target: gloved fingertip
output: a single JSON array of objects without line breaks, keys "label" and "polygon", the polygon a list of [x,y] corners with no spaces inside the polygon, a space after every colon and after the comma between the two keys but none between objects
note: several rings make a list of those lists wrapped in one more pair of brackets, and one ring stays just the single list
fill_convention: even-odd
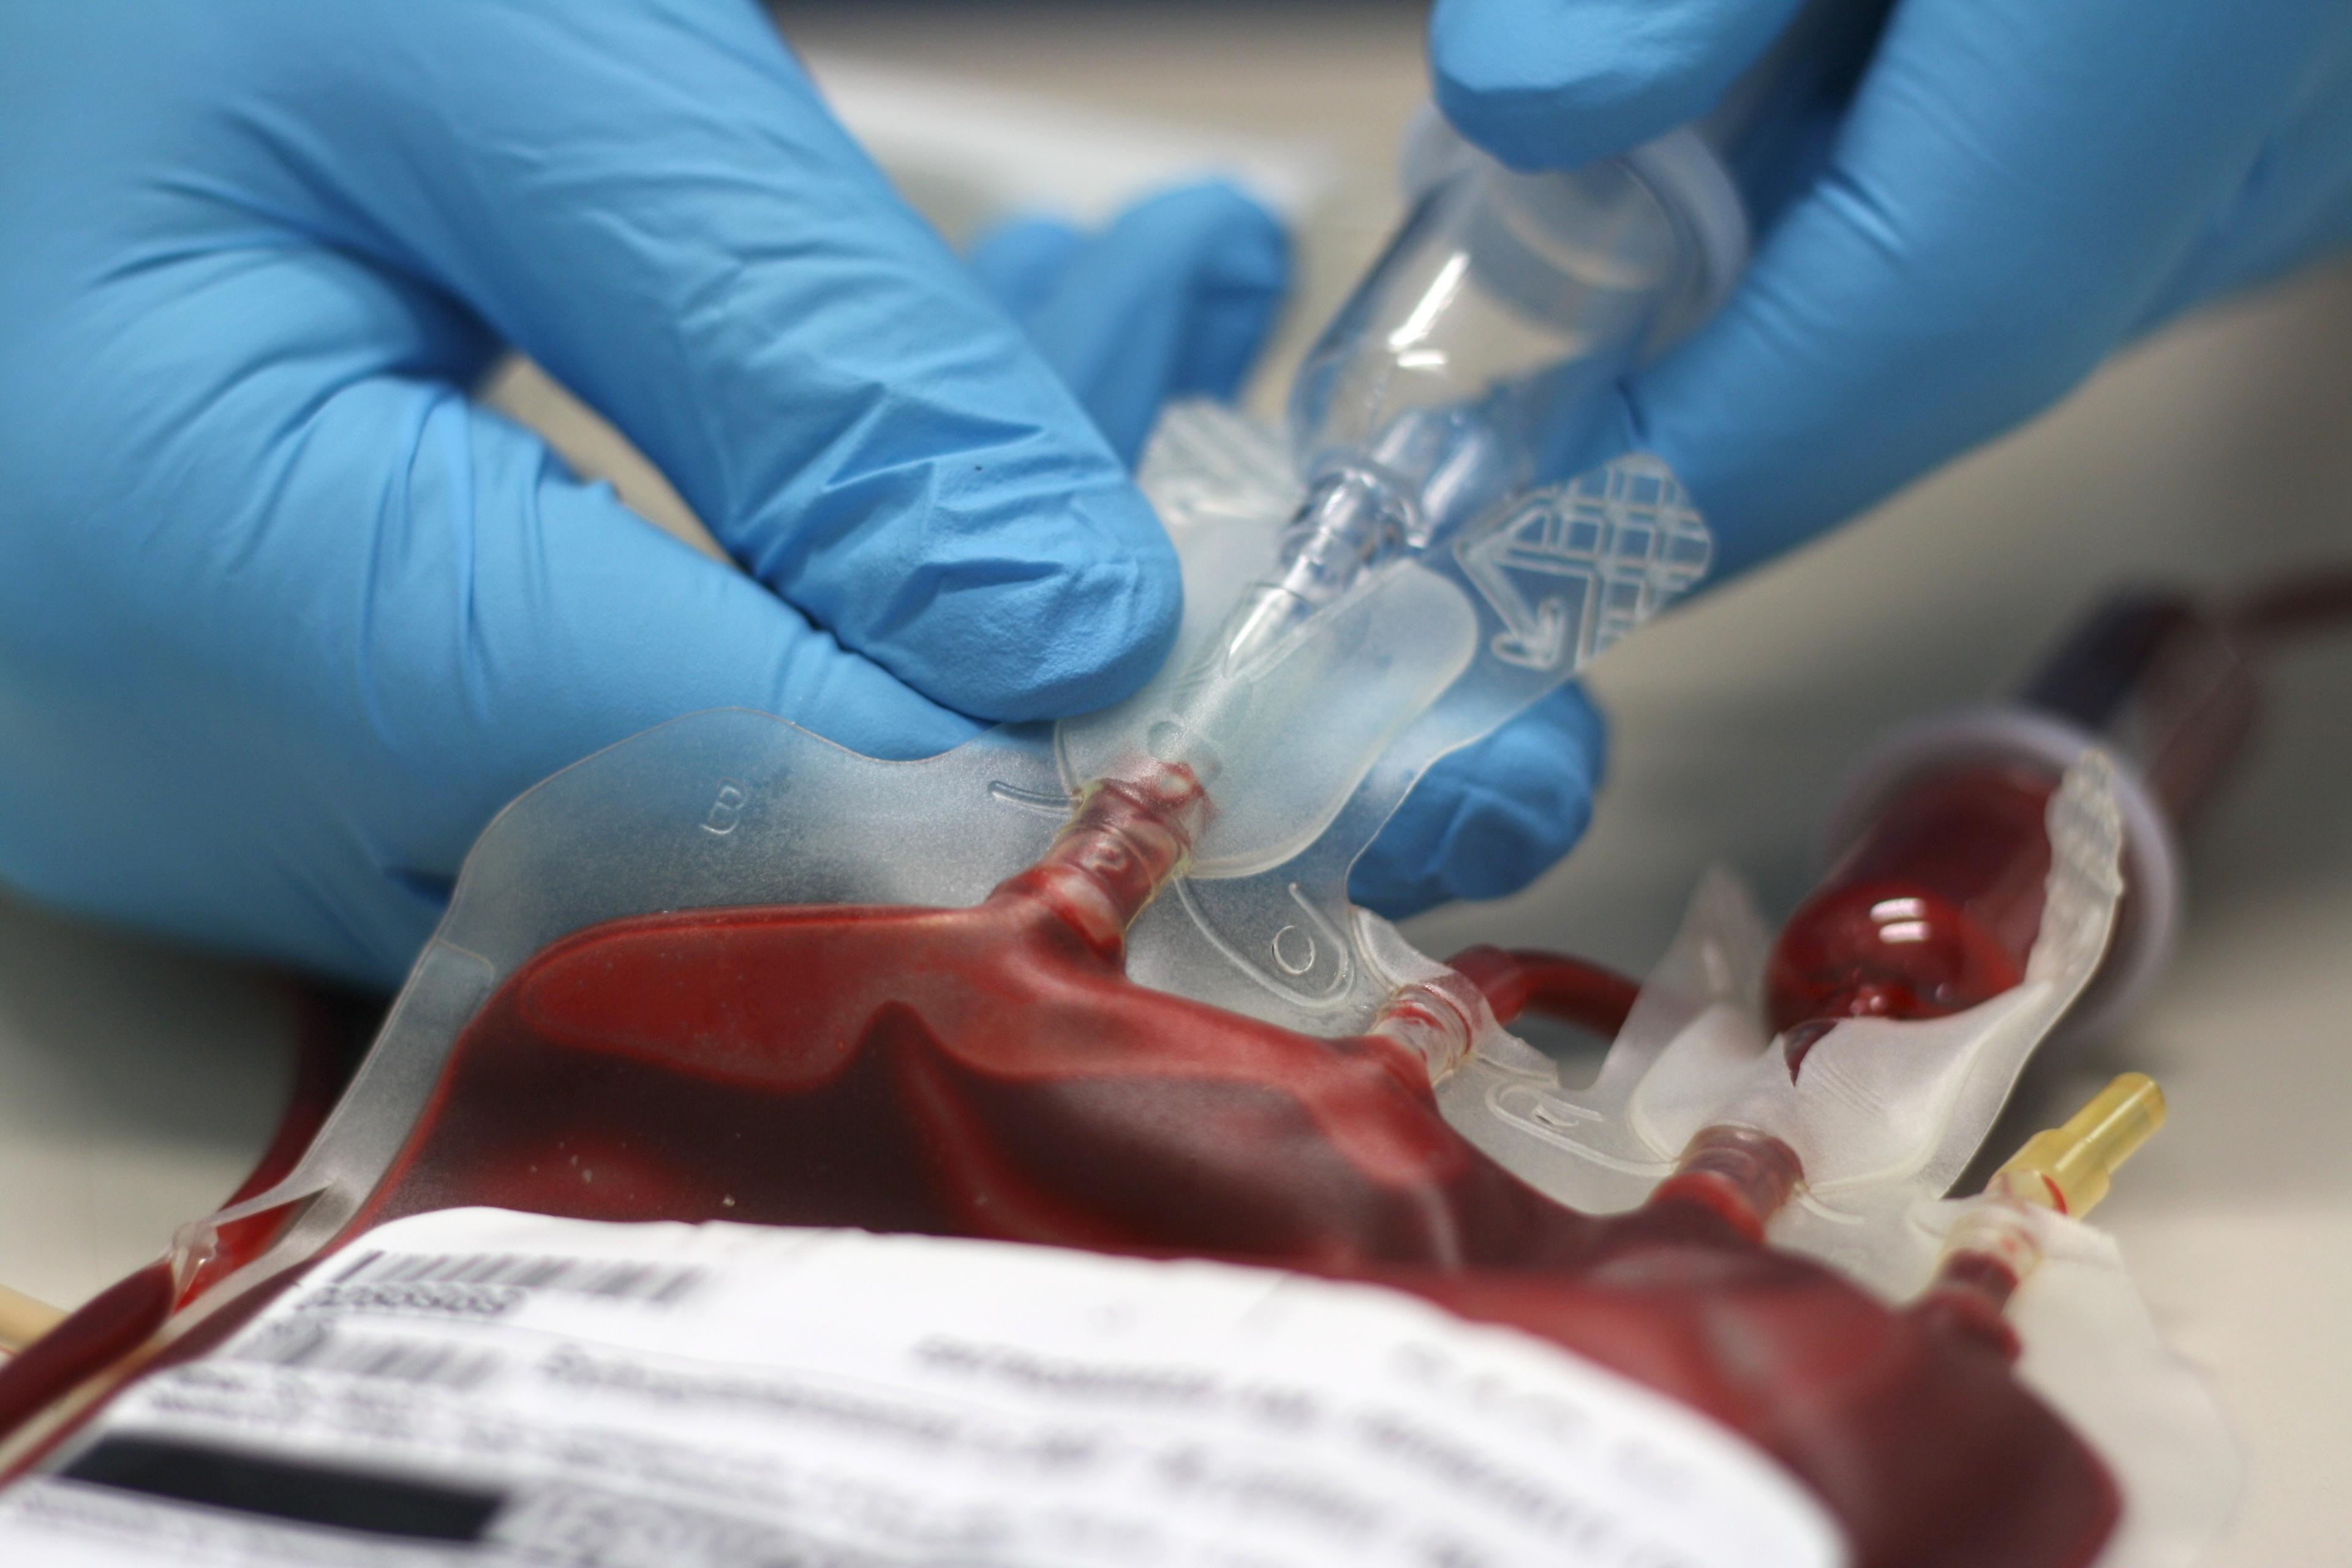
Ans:
[{"label": "gloved fingertip", "polygon": [[1465,792],[1444,839],[1442,880],[1449,898],[1492,900],[1520,891],[1563,858],[1581,837],[1591,820],[1591,795],[1585,790],[1554,792],[1552,800],[1538,804],[1503,790],[1482,786]]},{"label": "gloved fingertip", "polygon": [[1182,225],[1193,237],[1197,258],[1192,283],[1190,328],[1171,381],[1170,393],[1228,398],[1235,395],[1267,338],[1288,291],[1292,275],[1292,250],[1287,231],[1273,214],[1232,182],[1219,180],[1171,193],[1164,200],[1181,212]]},{"label": "gloved fingertip", "polygon": [[1067,242],[1019,228],[990,242],[1007,255],[988,264],[1006,273],[1026,268],[1024,285],[1006,296],[1029,339],[1076,394],[1111,447],[1129,465],[1138,458],[1166,400],[1182,395],[1230,396],[1244,379],[1280,311],[1291,271],[1288,238],[1276,217],[1230,181],[1215,178],[1160,192],[1130,207],[1100,233]]},{"label": "gloved fingertip", "polygon": [[1435,803],[1415,794],[1402,802],[1374,844],[1367,848],[1350,869],[1348,885],[1349,897],[1356,904],[1390,920],[1403,920],[1446,901],[1439,848],[1450,820],[1452,802]]},{"label": "gloved fingertip", "polygon": [[1004,220],[982,231],[971,244],[966,262],[984,289],[1011,314],[1018,320],[1041,308],[1086,240],[1075,226],[1059,219],[1039,216],[1025,216]]},{"label": "gloved fingertip", "polygon": [[1402,918],[1452,899],[1494,899],[1520,890],[1567,854],[1589,826],[1606,748],[1605,721],[1580,687],[1564,687],[1479,742],[1443,758],[1423,777],[1350,874],[1350,897],[1389,918]]},{"label": "gloved fingertip", "polygon": [[1288,236],[1279,218],[1234,179],[1213,176],[1159,190],[1122,213],[1106,232],[1106,237],[1126,235],[1135,245],[1178,251],[1189,258],[1188,272],[1218,275],[1236,286],[1276,289],[1288,279]]},{"label": "gloved fingertip", "polygon": [[1012,721],[1057,718],[1106,707],[1133,694],[1157,673],[1173,646],[1182,611],[1181,578],[1172,549],[1150,558],[1097,562],[1057,576],[1047,606],[1030,612],[1029,623],[1046,629],[1032,658],[1021,660],[1000,688],[1007,693],[988,716]]},{"label": "gloved fingertip", "polygon": [[952,577],[937,583],[923,613],[920,640],[887,660],[903,679],[946,705],[981,719],[1013,722],[1059,718],[1110,705],[1142,687],[1163,663],[1175,639],[1182,609],[1181,576],[1175,553],[1139,494],[1131,503],[1143,516],[1116,533],[1123,542],[1113,549],[1099,544],[1112,531],[1078,524],[1070,532],[1094,542],[1081,556],[1046,562],[959,563]]},{"label": "gloved fingertip", "polygon": [[1550,694],[1531,710],[1552,733],[1558,742],[1548,753],[1579,780],[1578,787],[1589,800],[1606,778],[1608,752],[1608,720],[1580,684],[1569,684]]},{"label": "gloved fingertip", "polygon": [[1633,147],[1703,116],[1786,19],[1797,0],[1439,0],[1433,12],[1429,37],[1433,93],[1441,110],[1463,135],[1510,167],[1523,171],[1571,168]]},{"label": "gloved fingertip", "polygon": [[1654,136],[1657,110],[1644,111],[1637,84],[1625,66],[1618,65],[1606,30],[1558,16],[1558,8],[1501,0],[1440,0],[1430,17],[1429,51],[1433,96],[1445,119],[1465,138],[1516,171],[1572,167]]},{"label": "gloved fingertip", "polygon": [[1350,897],[1386,918],[1401,919],[1455,900],[1487,900],[1519,892],[1566,854],[1590,823],[1590,798],[1576,795],[1548,810],[1482,784],[1472,784],[1447,796],[1400,809],[1402,842],[1382,843],[1360,861],[1350,876]]}]

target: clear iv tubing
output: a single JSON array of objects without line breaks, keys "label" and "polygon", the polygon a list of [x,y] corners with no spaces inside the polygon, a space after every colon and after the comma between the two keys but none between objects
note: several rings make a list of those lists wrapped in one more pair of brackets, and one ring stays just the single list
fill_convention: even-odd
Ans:
[{"label": "clear iv tubing", "polygon": [[1725,298],[1748,258],[1748,212],[1729,169],[1746,160],[1779,158],[1857,74],[1889,7],[1888,0],[1809,0],[1766,57],[1730,85],[1707,117],[1625,154],[1560,173],[1517,174],[1468,145],[1430,111],[1414,129],[1404,161],[1418,198],[1412,216],[1318,342],[1295,383],[1288,416],[1296,460],[1309,494],[1284,535],[1276,570],[1246,593],[1213,646],[1209,664],[1228,672],[1245,668],[1383,563],[1430,550],[1493,516],[1501,502],[1535,483],[1566,479],[1612,454],[1603,424],[1616,383],[1632,365],[1694,328]]},{"label": "clear iv tubing", "polygon": [[1687,133],[1575,171],[1516,174],[1432,123],[1414,154],[1435,171],[1407,220],[1312,350],[1293,387],[1288,426],[1306,498],[1282,534],[1273,568],[1245,591],[1175,696],[1172,721],[1154,741],[1160,760],[1191,763],[1207,783],[1220,769],[1217,741],[1255,673],[1271,664],[1305,627],[1383,564],[1443,547],[1496,516],[1514,495],[1609,457],[1602,423],[1616,381],[1669,327],[1692,321],[1722,293],[1744,256],[1745,232],[1737,195],[1707,147]]},{"label": "clear iv tubing", "polygon": [[1194,690],[1250,667],[1383,563],[1435,548],[1494,515],[1502,502],[1535,483],[1562,479],[1612,455],[1603,421],[1622,373],[1697,325],[1727,294],[1748,258],[1748,214],[1729,167],[1753,155],[1778,156],[1860,68],[1888,8],[1887,0],[1811,0],[1765,58],[1732,84],[1708,117],[1626,153],[1569,171],[1517,174],[1468,145],[1429,110],[1413,129],[1404,157],[1414,210],[1312,350],[1294,385],[1288,415],[1296,462],[1309,493],[1283,535],[1275,570],[1245,593],[1203,660]]},{"label": "clear iv tubing", "polygon": [[1602,422],[1624,371],[1694,328],[1726,297],[1748,258],[1748,213],[1730,168],[1748,161],[1778,159],[1818,118],[1821,104],[1847,91],[1889,9],[1889,0],[1810,0],[1763,58],[1729,86],[1708,116],[1624,154],[1567,171],[1518,174],[1468,145],[1429,110],[1412,130],[1404,155],[1413,212],[1312,350],[1294,385],[1288,416],[1296,464],[1309,493],[1284,534],[1275,569],[1245,593],[1202,661],[1202,677],[1244,671],[1385,562],[1431,550],[1494,516],[1502,502],[1533,484],[1565,479],[1612,455]]},{"label": "clear iv tubing", "polygon": [[2156,1082],[2140,1073],[2120,1075],[2062,1126],[2038,1133],[1996,1173],[1982,1194],[1964,1209],[1952,1225],[1921,1309],[1987,1341],[2013,1361],[2021,1346],[2003,1316],[2017,1289],[2044,1259],[2035,1212],[2083,1218],[2106,1196],[2115,1173],[2165,1124],[2166,1102]]}]

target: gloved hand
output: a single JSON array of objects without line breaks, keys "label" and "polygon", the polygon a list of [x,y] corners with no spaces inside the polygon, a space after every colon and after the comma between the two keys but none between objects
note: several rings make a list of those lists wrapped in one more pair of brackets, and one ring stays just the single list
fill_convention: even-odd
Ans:
[{"label": "gloved hand", "polygon": [[[2338,0],[2272,0],[2250,6],[2171,0],[1900,0],[1849,97],[1822,104],[1818,137],[1793,136],[1779,166],[1742,169],[1766,233],[1746,282],[1713,323],[1624,389],[1625,437],[1675,465],[1717,531],[1722,568],[1738,569],[1806,537],[2055,401],[2122,342],[2203,300],[2273,277],[2352,240],[2352,8]],[[1637,143],[1702,114],[1796,14],[1801,0],[1438,0],[1431,37],[1438,101],[1462,132],[1517,167],[1570,166]]]},{"label": "gloved hand", "polygon": [[[561,765],[681,712],[734,703],[780,712],[853,747],[903,757],[954,745],[987,720],[1050,716],[1114,700],[1149,676],[1173,633],[1180,586],[1163,533],[1069,391],[834,124],[758,9],[745,0],[16,0],[0,10],[0,878],[56,903],[378,984],[394,983],[431,928],[468,843],[505,800]],[[743,568],[708,561],[568,474],[536,437],[467,400],[466,390],[505,344],[526,350],[614,421],[664,470]],[[1226,218],[1181,233],[1138,287],[1164,346],[1189,343],[1190,280],[1265,237]],[[1247,354],[1237,351],[1137,374],[1211,382]],[[1253,340],[1259,330],[1229,310],[1220,332]]]}]

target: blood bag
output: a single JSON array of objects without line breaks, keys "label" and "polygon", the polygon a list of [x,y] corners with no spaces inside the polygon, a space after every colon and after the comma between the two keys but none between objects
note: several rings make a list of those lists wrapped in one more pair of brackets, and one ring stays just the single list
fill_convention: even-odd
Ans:
[{"label": "blood bag", "polygon": [[[129,1563],[127,1540],[192,1561],[400,1561],[418,1551],[541,1562],[1172,1563],[1381,1561],[1335,1544],[1357,1528],[1411,1563],[2083,1568],[2151,1517],[2160,1552],[2203,1523],[2149,1508],[2147,1398],[2179,1394],[2122,1271],[2060,1221],[2032,1220],[2050,1262],[2017,1307],[2131,1329],[2075,1359],[2127,1391],[2056,1404],[2011,1365],[2018,1343],[1921,1288],[1957,1219],[1939,1207],[2032,1049],[2096,973],[2120,901],[2125,815],[2105,755],[2078,754],[2011,814],[2046,847],[2007,918],[1948,929],[1931,1016],[1842,1016],[1798,1054],[1764,1020],[1762,926],[1734,887],[1712,882],[1584,1092],[1499,1021],[1541,978],[1494,961],[1436,964],[1345,896],[1348,868],[1423,770],[1558,686],[1704,573],[1708,535],[1672,473],[1639,452],[1581,468],[1589,399],[1690,305],[1672,183],[1639,163],[1560,183],[1474,172],[1429,198],[1314,361],[1289,439],[1207,406],[1171,411],[1141,472],[1183,560],[1188,613],[1169,666],[1129,702],[1053,729],[1005,727],[938,759],[884,763],[748,711],[695,714],[588,759],[527,793],[488,827],[369,1058],[302,1160],[1,1371],[1,1541]],[[1441,331],[1458,300],[1606,328],[1521,364],[1507,333]],[[1545,201],[1613,215],[1615,249],[1562,253]]]}]

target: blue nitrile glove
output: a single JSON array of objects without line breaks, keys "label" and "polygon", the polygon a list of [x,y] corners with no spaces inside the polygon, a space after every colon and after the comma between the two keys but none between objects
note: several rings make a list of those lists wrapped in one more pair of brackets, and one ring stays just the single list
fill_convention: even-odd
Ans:
[{"label": "blue nitrile glove", "polygon": [[[1071,384],[1116,447],[1131,461],[1139,456],[1161,402],[1174,395],[1232,396],[1265,334],[1288,272],[1282,235],[1270,217],[1231,185],[1213,182],[1171,192],[1138,206],[1091,237],[1053,219],[1031,219],[1003,226],[983,237],[971,258],[974,268],[1022,321],[1046,358]],[[1453,898],[1496,898],[1519,889],[1564,855],[1587,826],[1605,748],[1602,721],[1580,689],[1564,688],[1485,741],[1441,760],[1408,797],[1350,876],[1354,900],[1398,918]]]},{"label": "blue nitrile glove", "polygon": [[[436,920],[467,845],[507,798],[581,755],[685,711],[733,703],[773,710],[878,754],[919,755],[964,740],[982,719],[1051,716],[1114,700],[1149,676],[1174,629],[1179,584],[1163,534],[1082,411],[1015,328],[842,135],[750,0],[10,0],[0,26],[0,879],[60,904],[379,984],[395,981]],[[465,390],[506,343],[521,346],[616,422],[666,472],[746,570],[703,559],[569,475],[535,436],[468,402]]]},{"label": "blue nitrile glove", "polygon": [[[1664,456],[1687,482],[1718,534],[1722,567],[1736,570],[1804,538],[2053,403],[2123,342],[2205,299],[2270,278],[2352,240],[2352,6],[2340,0],[1899,0],[1850,100],[1823,105],[1824,131],[1805,167],[1745,172],[1764,204],[1765,240],[1743,285],[1716,321],[1626,389],[1626,438]],[[1439,102],[1463,132],[1516,166],[1570,166],[1634,144],[1703,113],[1798,10],[1798,0],[1439,0],[1431,44]]]},{"label": "blue nitrile glove", "polygon": [[1241,190],[1221,180],[1178,188],[1139,203],[1094,237],[1051,218],[1029,218],[1001,225],[981,238],[969,259],[975,273],[1017,319],[1045,359],[1072,387],[1119,456],[1131,465],[1139,458],[1163,402],[1186,395],[1229,399],[1237,393],[1277,314],[1289,280],[1289,246],[1278,223]]}]

